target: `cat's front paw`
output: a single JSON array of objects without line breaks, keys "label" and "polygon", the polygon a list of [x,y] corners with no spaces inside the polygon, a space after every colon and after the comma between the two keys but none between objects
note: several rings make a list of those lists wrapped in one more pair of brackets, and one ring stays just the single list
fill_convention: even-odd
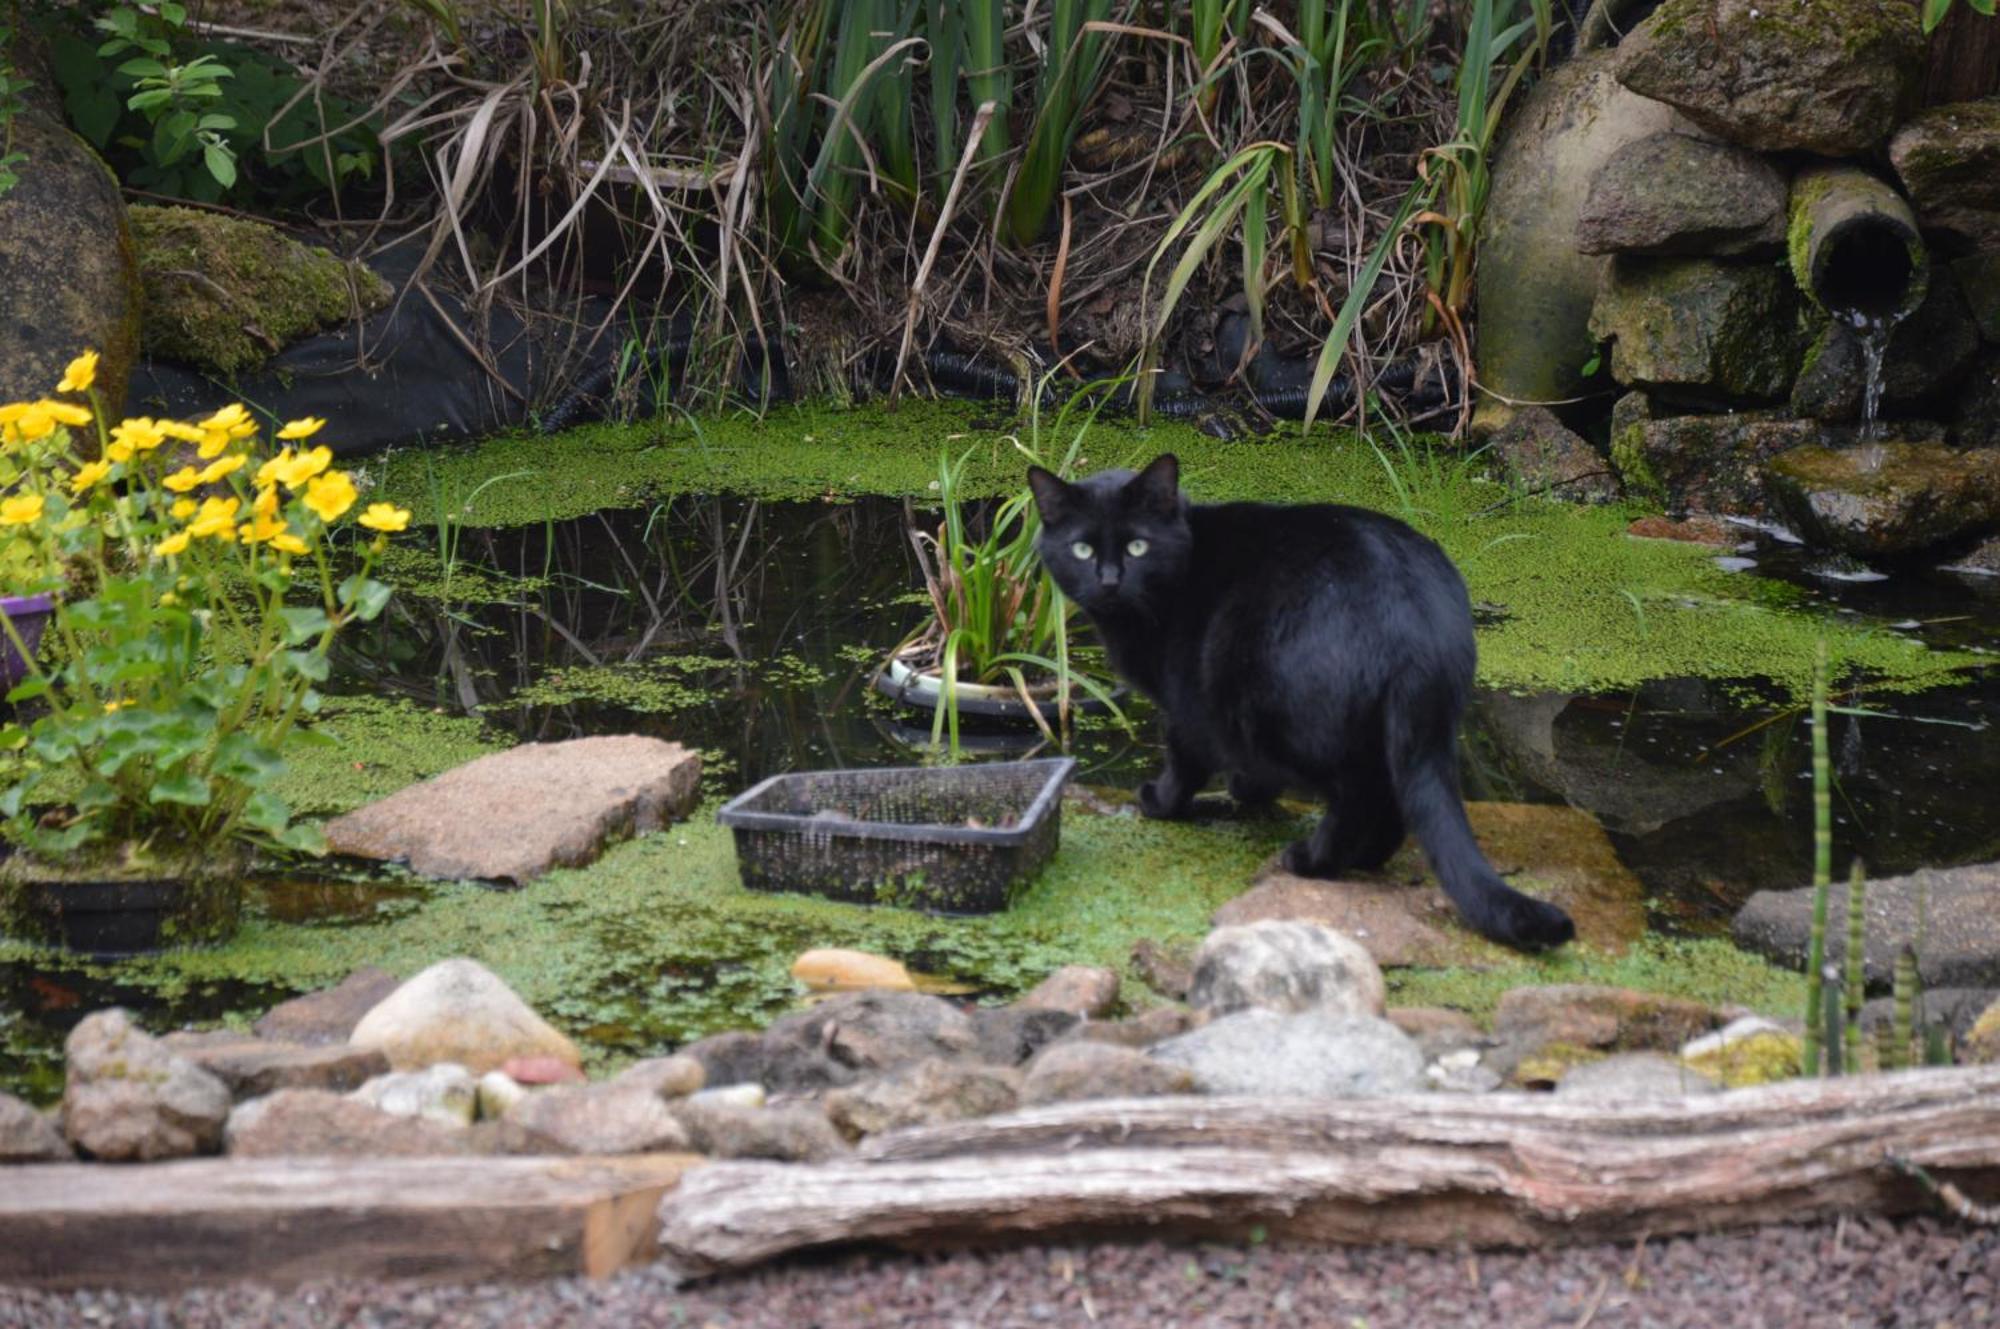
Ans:
[{"label": "cat's front paw", "polygon": [[1175,798],[1170,796],[1173,787],[1162,778],[1145,782],[1138,791],[1137,800],[1140,811],[1146,818],[1171,820],[1184,818],[1188,812],[1189,799],[1185,797]]},{"label": "cat's front paw", "polygon": [[1487,934],[1495,940],[1524,951],[1548,950],[1568,943],[1575,938],[1575,926],[1569,915],[1557,905],[1515,892],[1498,912],[1498,927]]}]

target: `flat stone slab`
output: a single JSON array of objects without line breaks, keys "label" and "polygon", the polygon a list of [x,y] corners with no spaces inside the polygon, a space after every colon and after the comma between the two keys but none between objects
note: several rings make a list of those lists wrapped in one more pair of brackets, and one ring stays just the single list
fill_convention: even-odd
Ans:
[{"label": "flat stone slab", "polygon": [[318,1089],[342,1092],[358,1088],[368,1079],[389,1072],[390,1062],[379,1050],[330,1044],[311,1045],[265,1040],[230,1031],[168,1033],[163,1039],[168,1048],[220,1079],[238,1102],[285,1089]]},{"label": "flat stone slab", "polygon": [[[1284,871],[1273,859],[1261,869],[1251,890],[1218,908],[1211,921],[1216,926],[1280,919],[1319,922],[1357,939],[1382,967],[1502,964],[1515,955],[1467,929],[1425,865],[1419,846],[1411,839],[1379,874],[1336,881],[1301,878]],[[1577,925],[1579,944],[1620,954],[1644,931],[1643,886],[1621,862],[1602,828],[1587,813],[1561,806],[1480,802],[1467,805],[1474,833],[1492,865],[1515,886],[1565,907]]]},{"label": "flat stone slab", "polygon": [[699,796],[699,754],[676,743],[634,734],[525,745],[477,759],[332,820],[325,831],[334,852],[365,858],[406,862],[413,870],[430,876],[526,882],[554,868],[587,865],[611,842],[660,827],[686,813]]},{"label": "flat stone slab", "polygon": [[[1918,899],[1924,897],[1925,931],[1918,952],[1920,973],[1927,989],[2000,987],[2000,862],[1947,869],[1924,869],[1908,875],[1867,881],[1864,891],[1865,938],[1864,971],[1871,988],[1891,983],[1895,957],[1904,945],[1915,942]],[[1783,964],[1803,969],[1809,943],[1812,912],[1812,888],[1755,892],[1735,917],[1733,931],[1738,944]],[[1846,882],[1837,882],[1830,888],[1826,956],[1829,963],[1844,963]]]},{"label": "flat stone slab", "polygon": [[287,1287],[307,1280],[396,1279],[466,1282],[580,1274],[599,1278],[654,1255],[656,1207],[686,1169],[702,1160],[688,1155],[637,1155],[617,1158],[199,1159],[144,1166],[44,1164],[8,1168],[0,1185],[0,1284],[161,1291],[241,1279]]}]

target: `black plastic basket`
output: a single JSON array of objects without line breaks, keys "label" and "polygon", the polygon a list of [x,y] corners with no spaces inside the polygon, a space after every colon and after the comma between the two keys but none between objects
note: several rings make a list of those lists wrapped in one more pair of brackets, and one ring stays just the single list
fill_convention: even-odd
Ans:
[{"label": "black plastic basket", "polygon": [[918,767],[790,773],[769,778],[729,802],[716,817],[734,832],[741,880],[751,890],[803,892],[848,902],[888,904],[936,912],[987,913],[1006,908],[1013,893],[1051,857],[1059,840],[1061,792],[1076,765],[1072,758],[1045,759],[936,768]]}]

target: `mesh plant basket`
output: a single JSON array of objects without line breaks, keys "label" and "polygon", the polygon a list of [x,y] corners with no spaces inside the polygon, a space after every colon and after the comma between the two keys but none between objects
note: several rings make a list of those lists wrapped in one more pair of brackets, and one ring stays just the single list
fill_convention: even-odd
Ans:
[{"label": "mesh plant basket", "polygon": [[935,912],[988,913],[1006,908],[1014,892],[1049,859],[1059,840],[1060,795],[1076,763],[1069,757],[940,768],[900,768],[789,773],[771,777],[738,796],[717,813],[718,823],[733,830],[742,881],[751,890],[804,892],[847,902],[887,904]]}]

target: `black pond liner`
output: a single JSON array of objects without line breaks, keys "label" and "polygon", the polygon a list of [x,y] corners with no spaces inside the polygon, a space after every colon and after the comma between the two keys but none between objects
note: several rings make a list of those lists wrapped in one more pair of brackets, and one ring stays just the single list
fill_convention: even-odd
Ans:
[{"label": "black pond liner", "polygon": [[234,930],[241,903],[241,889],[231,888],[207,895],[212,911],[190,906],[189,891],[214,892],[212,886],[194,886],[179,878],[26,883],[23,921],[40,932],[41,939],[87,961],[119,959],[154,953],[176,943],[216,940]]},{"label": "black pond liner", "polygon": [[1060,838],[1060,796],[1077,763],[1071,757],[951,767],[908,767],[787,773],[770,777],[729,802],[717,815],[718,823],[733,830],[742,882],[750,890],[803,892],[845,902],[894,905],[939,913],[991,913],[1006,908],[1012,897],[1052,856]]}]

